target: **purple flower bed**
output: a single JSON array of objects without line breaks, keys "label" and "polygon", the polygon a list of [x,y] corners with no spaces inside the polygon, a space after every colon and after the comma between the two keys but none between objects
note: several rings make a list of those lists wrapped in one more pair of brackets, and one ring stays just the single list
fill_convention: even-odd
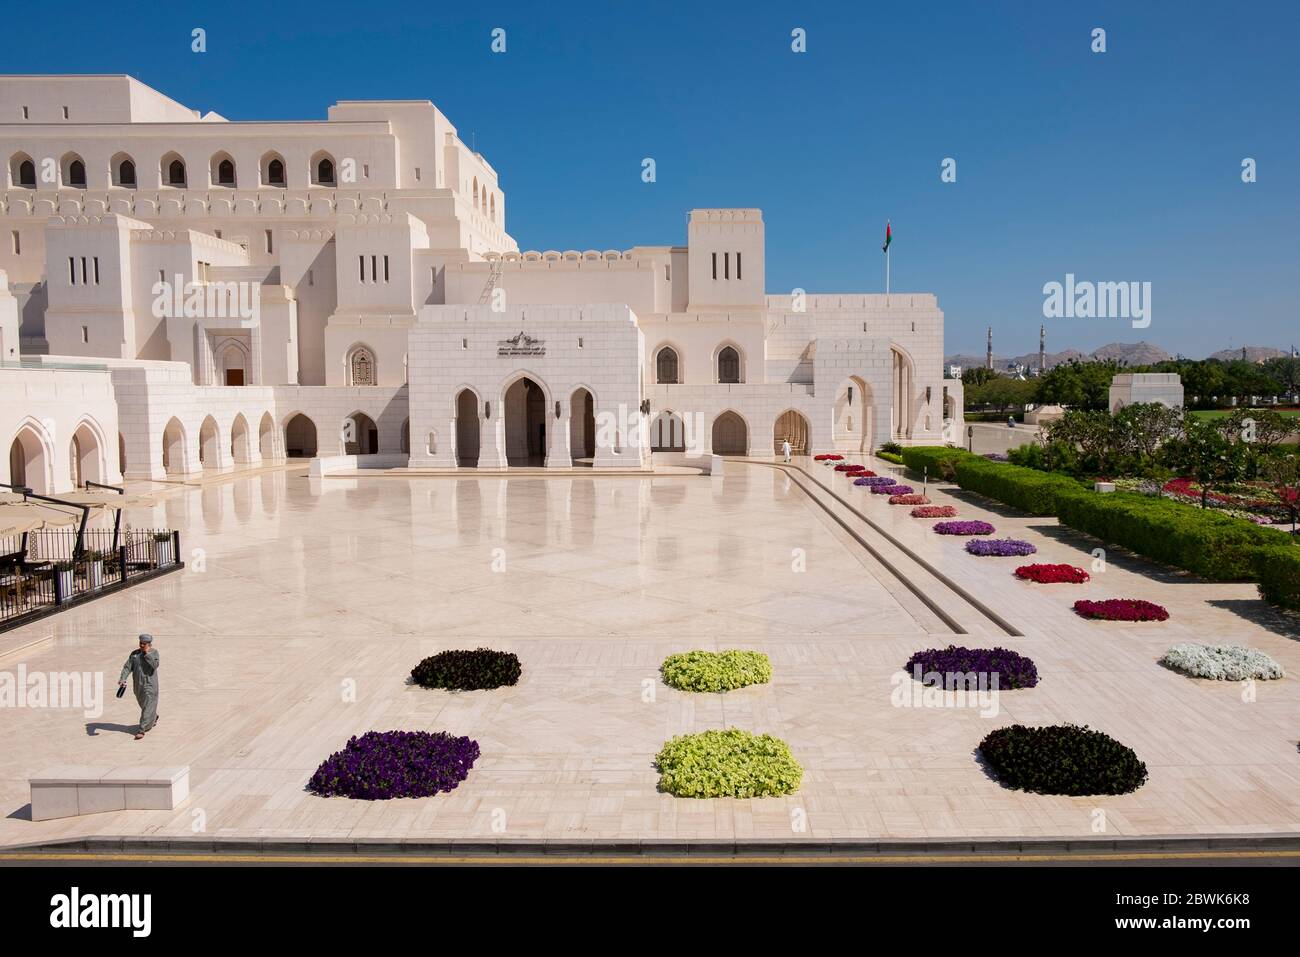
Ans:
[{"label": "purple flower bed", "polygon": [[967,552],[974,555],[1003,557],[1028,555],[1036,552],[1036,547],[1025,541],[1008,538],[1006,539],[990,539],[968,541],[964,547]]},{"label": "purple flower bed", "polygon": [[944,689],[972,688],[971,675],[975,674],[977,687],[980,675],[997,675],[999,689],[1033,688],[1039,682],[1036,666],[1032,660],[1013,651],[999,647],[974,649],[951,645],[943,649],[929,649],[917,652],[906,663],[905,670],[914,677],[920,676],[923,681],[933,675],[940,675]]},{"label": "purple flower bed", "polygon": [[964,536],[969,535],[990,535],[996,530],[990,523],[978,520],[940,521],[933,526],[934,531],[939,534]]},{"label": "purple flower bed", "polygon": [[456,737],[444,732],[398,731],[372,732],[352,737],[344,749],[333,754],[320,765],[306,786],[310,792],[323,796],[340,796],[370,800],[431,796],[443,791],[451,791],[466,778],[474,762],[480,755],[479,744],[468,737]]},{"label": "purple flower bed", "polygon": [[1006,463],[1009,462],[1009,456],[1004,453],[986,453],[981,456],[992,462]]},{"label": "purple flower bed", "polygon": [[853,483],[855,486],[876,487],[888,487],[897,485],[897,480],[891,477],[873,475],[855,479]]},{"label": "purple flower bed", "polygon": [[896,495],[911,494],[915,491],[913,487],[899,484],[888,486],[877,486],[870,489],[873,494],[883,494]]}]

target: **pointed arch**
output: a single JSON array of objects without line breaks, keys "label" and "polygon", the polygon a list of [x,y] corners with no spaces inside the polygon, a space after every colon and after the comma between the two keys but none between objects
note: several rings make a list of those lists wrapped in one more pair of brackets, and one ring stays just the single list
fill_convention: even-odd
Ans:
[{"label": "pointed arch", "polygon": [[349,349],[346,355],[347,381],[348,386],[373,386],[378,384],[377,375],[377,365],[374,349],[363,343],[355,343]]},{"label": "pointed arch", "polygon": [[215,418],[211,415],[207,415],[203,420],[200,426],[199,437],[199,462],[205,468],[212,469],[221,467],[223,463],[220,440],[220,430]]},{"label": "pointed arch", "polygon": [[61,185],[67,188],[85,189],[87,185],[87,175],[85,162],[81,156],[73,150],[64,154],[60,161],[61,179]]},{"label": "pointed arch", "polygon": [[103,483],[108,480],[107,444],[103,430],[93,418],[87,415],[81,417],[73,431],[70,447],[72,454],[70,469],[74,487],[82,486],[87,480]]},{"label": "pointed arch", "polygon": [[672,342],[663,342],[658,345],[653,354],[654,381],[658,384],[678,384],[682,383],[681,366],[681,351]]},{"label": "pointed arch", "polygon": [[43,423],[28,415],[20,424],[14,435],[9,448],[10,483],[31,488],[37,494],[52,494],[55,486],[53,470],[55,455],[51,437]]},{"label": "pointed arch", "polygon": [[337,186],[337,175],[335,159],[328,151],[321,150],[316,152],[312,157],[310,166],[311,184],[315,186]]},{"label": "pointed arch", "polygon": [[138,187],[138,176],[135,161],[129,153],[123,152],[118,152],[110,159],[110,177],[112,185],[116,187],[133,189]]},{"label": "pointed arch", "polygon": [[273,150],[262,155],[260,162],[260,184],[265,187],[282,188],[287,188],[287,168],[282,154]]},{"label": "pointed arch", "polygon": [[165,187],[174,188],[186,188],[188,184],[186,163],[180,155],[174,151],[169,151],[163,155],[160,161],[159,171],[161,184]]},{"label": "pointed arch", "polygon": [[810,424],[808,418],[798,410],[791,408],[785,410],[775,417],[773,428],[773,454],[780,454],[784,441],[789,441],[794,455],[808,454],[810,440]]},{"label": "pointed arch", "polygon": [[277,458],[275,446],[275,427],[274,420],[269,411],[264,413],[260,420],[258,441],[259,451],[264,461],[271,461]]},{"label": "pointed arch", "polygon": [[722,412],[714,418],[711,431],[712,442],[711,446],[713,454],[724,455],[748,455],[749,425],[743,415],[731,408]]},{"label": "pointed arch", "polygon": [[285,455],[289,458],[315,458],[318,448],[317,427],[313,420],[302,412],[293,412],[285,417],[283,426]]},{"label": "pointed arch", "polygon": [[188,472],[187,436],[184,427],[178,418],[172,417],[165,426],[162,437],[162,464],[165,472],[169,475],[182,475]]},{"label": "pointed arch", "polygon": [[656,416],[651,425],[650,436],[651,450],[664,452],[673,451],[686,451],[684,423],[682,417],[671,410],[663,410]]},{"label": "pointed arch", "polygon": [[718,343],[713,352],[712,362],[715,384],[738,384],[746,381],[745,353],[741,346],[733,340],[728,339]]},{"label": "pointed arch", "polygon": [[342,437],[344,454],[350,455],[377,454],[379,447],[379,435],[376,423],[369,415],[356,409],[342,423]]},{"label": "pointed arch", "polygon": [[252,458],[252,448],[250,438],[250,432],[247,420],[242,413],[237,413],[232,422],[230,431],[231,439],[230,448],[232,461],[237,464],[246,465],[250,463]]},{"label": "pointed arch", "polygon": [[210,183],[214,187],[234,188],[237,186],[236,165],[233,157],[227,152],[223,150],[214,154],[210,159],[209,166]]},{"label": "pointed arch", "polygon": [[37,185],[35,162],[28,153],[20,151],[11,156],[9,165],[10,188],[36,189]]}]

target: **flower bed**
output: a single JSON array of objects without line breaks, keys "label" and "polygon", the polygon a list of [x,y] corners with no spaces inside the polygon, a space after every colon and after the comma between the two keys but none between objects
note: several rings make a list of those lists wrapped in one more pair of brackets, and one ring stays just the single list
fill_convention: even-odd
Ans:
[{"label": "flower bed", "polygon": [[700,650],[671,655],[662,662],[661,672],[666,683],[680,690],[706,692],[720,692],[771,681],[772,669],[768,656],[755,651],[733,650],[714,652]]},{"label": "flower bed", "polygon": [[480,690],[515,685],[521,675],[521,665],[517,655],[485,648],[473,650],[449,650],[424,659],[411,670],[412,680],[421,687],[454,690]]},{"label": "flower bed", "polygon": [[1015,575],[1019,578],[1040,583],[1072,583],[1076,584],[1085,583],[1090,580],[1089,574],[1080,568],[1066,564],[1032,564],[1018,567],[1015,571]]},{"label": "flower bed", "polygon": [[896,484],[891,486],[875,486],[870,489],[872,494],[903,495],[913,494],[916,490],[912,487],[907,485]]},{"label": "flower bed", "polygon": [[1095,601],[1081,599],[1074,603],[1074,610],[1082,617],[1115,621],[1163,621],[1169,619],[1169,613],[1164,607],[1148,601],[1136,599],[1111,599]]},{"label": "flower bed", "polygon": [[998,557],[1025,556],[1036,552],[1036,547],[1030,542],[1008,538],[1006,539],[976,539],[968,541],[965,545],[965,550],[972,555]]},{"label": "flower bed", "polygon": [[997,677],[997,689],[1014,689],[1035,687],[1039,680],[1036,666],[1032,660],[1013,651],[999,647],[974,649],[951,645],[942,649],[929,649],[917,652],[906,663],[905,670],[914,677],[920,674],[921,680],[940,683],[930,676],[939,675],[945,690],[971,689],[979,687],[979,675],[987,675],[985,687],[992,687],[992,675]]},{"label": "flower bed", "polygon": [[307,785],[309,791],[322,796],[339,796],[369,800],[430,796],[453,789],[466,778],[474,762],[480,755],[479,744],[468,737],[456,737],[443,732],[432,733],[420,731],[371,731],[359,737],[351,737],[344,749],[333,754],[320,765]]},{"label": "flower bed", "polygon": [[854,485],[866,487],[887,486],[895,486],[898,484],[896,479],[886,476],[878,476],[873,473],[854,479]]},{"label": "flower bed", "polygon": [[895,505],[923,505],[929,503],[929,499],[923,494],[913,492],[900,494],[891,489],[892,494],[888,500],[888,504]]},{"label": "flower bed", "polygon": [[853,473],[859,473],[871,475],[876,474],[866,468],[866,466],[859,464],[853,464],[841,463],[834,466],[834,470],[838,472]]},{"label": "flower bed", "polygon": [[1013,725],[990,732],[981,742],[978,750],[998,779],[1011,788],[1038,793],[1076,796],[1130,793],[1146,782],[1148,773],[1145,765],[1132,750],[1104,733],[1073,725],[1034,727]]},{"label": "flower bed", "polygon": [[795,760],[787,744],[771,735],[757,735],[738,729],[727,729],[677,736],[667,741],[655,759],[660,774],[659,789],[676,796],[700,798],[721,797],[745,798],[782,795],[797,791],[801,783],[803,769]]},{"label": "flower bed", "polygon": [[1257,650],[1235,645],[1206,645],[1191,643],[1182,643],[1170,648],[1161,659],[1162,664],[1193,677],[1235,681],[1250,679],[1272,680],[1284,677],[1285,672],[1282,666],[1267,655]]},{"label": "flower bed", "polygon": [[916,518],[949,518],[957,516],[957,512],[955,506],[945,505],[942,506],[932,505],[915,508],[911,511],[910,516]]},{"label": "flower bed", "polygon": [[977,520],[964,520],[960,521],[941,522],[932,527],[937,534],[961,536],[980,535],[988,535],[993,533],[996,529],[989,523]]},{"label": "flower bed", "polygon": [[823,453],[814,456],[814,461],[827,462],[827,461],[834,462],[843,460],[843,455],[831,453]]}]

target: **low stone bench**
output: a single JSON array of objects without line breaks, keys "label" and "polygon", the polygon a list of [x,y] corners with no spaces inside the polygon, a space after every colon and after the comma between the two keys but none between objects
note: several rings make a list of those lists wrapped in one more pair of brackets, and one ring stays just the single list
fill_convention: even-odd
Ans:
[{"label": "low stone bench", "polygon": [[32,821],[38,821],[109,811],[132,810],[170,810],[185,800],[189,792],[189,767],[89,766],[66,765],[47,768],[30,778]]}]

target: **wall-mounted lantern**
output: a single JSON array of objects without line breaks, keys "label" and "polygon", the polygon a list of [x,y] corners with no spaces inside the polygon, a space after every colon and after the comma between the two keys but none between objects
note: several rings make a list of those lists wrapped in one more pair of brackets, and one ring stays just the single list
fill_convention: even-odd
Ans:
[{"label": "wall-mounted lantern", "polygon": [[648,398],[642,400],[640,404],[640,413],[647,416],[650,414],[650,401]]},{"label": "wall-mounted lantern", "polygon": [[561,416],[561,404],[559,400],[556,400],[554,404],[554,414],[556,419],[559,419]]},{"label": "wall-mounted lantern", "polygon": [[485,400],[484,405],[484,418],[490,421],[491,417],[490,402]]}]

